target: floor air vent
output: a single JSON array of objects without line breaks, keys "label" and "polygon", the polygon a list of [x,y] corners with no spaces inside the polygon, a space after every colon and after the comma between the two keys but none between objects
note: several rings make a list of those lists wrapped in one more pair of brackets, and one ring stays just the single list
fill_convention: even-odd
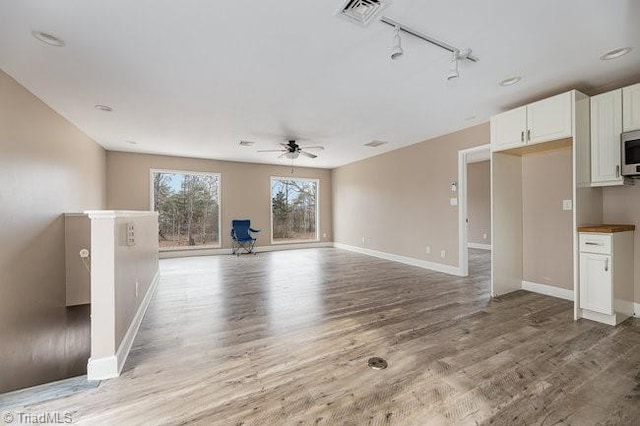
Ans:
[{"label": "floor air vent", "polygon": [[367,25],[378,16],[379,16],[383,9],[389,5],[390,0],[346,0],[344,6],[336,13],[338,15],[363,26]]}]

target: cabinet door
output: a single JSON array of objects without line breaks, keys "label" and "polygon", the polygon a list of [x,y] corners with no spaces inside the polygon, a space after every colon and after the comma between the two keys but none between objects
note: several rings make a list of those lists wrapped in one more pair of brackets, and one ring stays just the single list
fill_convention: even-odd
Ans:
[{"label": "cabinet door", "polygon": [[640,83],[622,89],[623,93],[623,132],[636,130],[640,130]]},{"label": "cabinet door", "polygon": [[591,98],[591,175],[592,183],[601,183],[622,184],[620,147],[621,143],[620,137],[622,130],[622,90],[618,89]]},{"label": "cabinet door", "polygon": [[526,105],[491,117],[491,146],[493,151],[497,151],[521,146],[525,144],[526,116]]},{"label": "cabinet door", "polygon": [[605,255],[585,253],[580,253],[580,308],[609,315],[613,314],[612,265],[611,256]]},{"label": "cabinet door", "polygon": [[527,119],[528,143],[533,144],[571,137],[572,135],[572,93],[568,92],[527,105]]}]

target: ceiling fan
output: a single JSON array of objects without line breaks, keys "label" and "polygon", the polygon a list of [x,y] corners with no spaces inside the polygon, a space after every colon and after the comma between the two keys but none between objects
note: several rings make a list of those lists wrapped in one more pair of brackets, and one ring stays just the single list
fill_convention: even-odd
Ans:
[{"label": "ceiling fan", "polygon": [[287,144],[283,143],[279,144],[284,148],[273,150],[259,150],[256,152],[282,152],[278,157],[279,158],[285,157],[291,159],[296,159],[300,155],[302,155],[312,159],[318,156],[306,151],[309,150],[324,150],[324,146],[315,146],[301,147],[297,144],[295,140],[289,140]]}]

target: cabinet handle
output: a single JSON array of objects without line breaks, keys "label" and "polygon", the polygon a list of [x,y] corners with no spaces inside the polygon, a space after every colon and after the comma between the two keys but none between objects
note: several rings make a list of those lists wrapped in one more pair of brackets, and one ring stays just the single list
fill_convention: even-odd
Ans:
[{"label": "cabinet handle", "polygon": [[605,259],[605,271],[608,271],[609,269],[609,259],[607,259],[609,258]]},{"label": "cabinet handle", "polygon": [[524,136],[525,132],[523,130],[521,133],[521,142],[524,142]]},{"label": "cabinet handle", "polygon": [[530,134],[531,132],[529,128],[527,131],[527,140],[530,141],[531,141],[531,137]]},{"label": "cabinet handle", "polygon": [[620,176],[620,165],[616,165],[616,178],[619,178]]},{"label": "cabinet handle", "polygon": [[585,242],[585,245],[599,246],[603,246],[603,244],[601,243],[589,242]]}]

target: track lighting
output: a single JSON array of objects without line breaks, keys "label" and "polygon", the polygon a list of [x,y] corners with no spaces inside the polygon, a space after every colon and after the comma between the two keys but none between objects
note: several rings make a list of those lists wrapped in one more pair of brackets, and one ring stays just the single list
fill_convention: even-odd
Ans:
[{"label": "track lighting", "polygon": [[394,41],[394,45],[391,51],[390,58],[393,60],[399,59],[403,54],[403,50],[401,46],[400,28],[397,24],[395,27]]},{"label": "track lighting", "polygon": [[460,77],[458,66],[458,58],[459,52],[458,50],[454,50],[452,57],[451,63],[451,67],[446,77],[448,81],[451,81],[456,79]]}]

